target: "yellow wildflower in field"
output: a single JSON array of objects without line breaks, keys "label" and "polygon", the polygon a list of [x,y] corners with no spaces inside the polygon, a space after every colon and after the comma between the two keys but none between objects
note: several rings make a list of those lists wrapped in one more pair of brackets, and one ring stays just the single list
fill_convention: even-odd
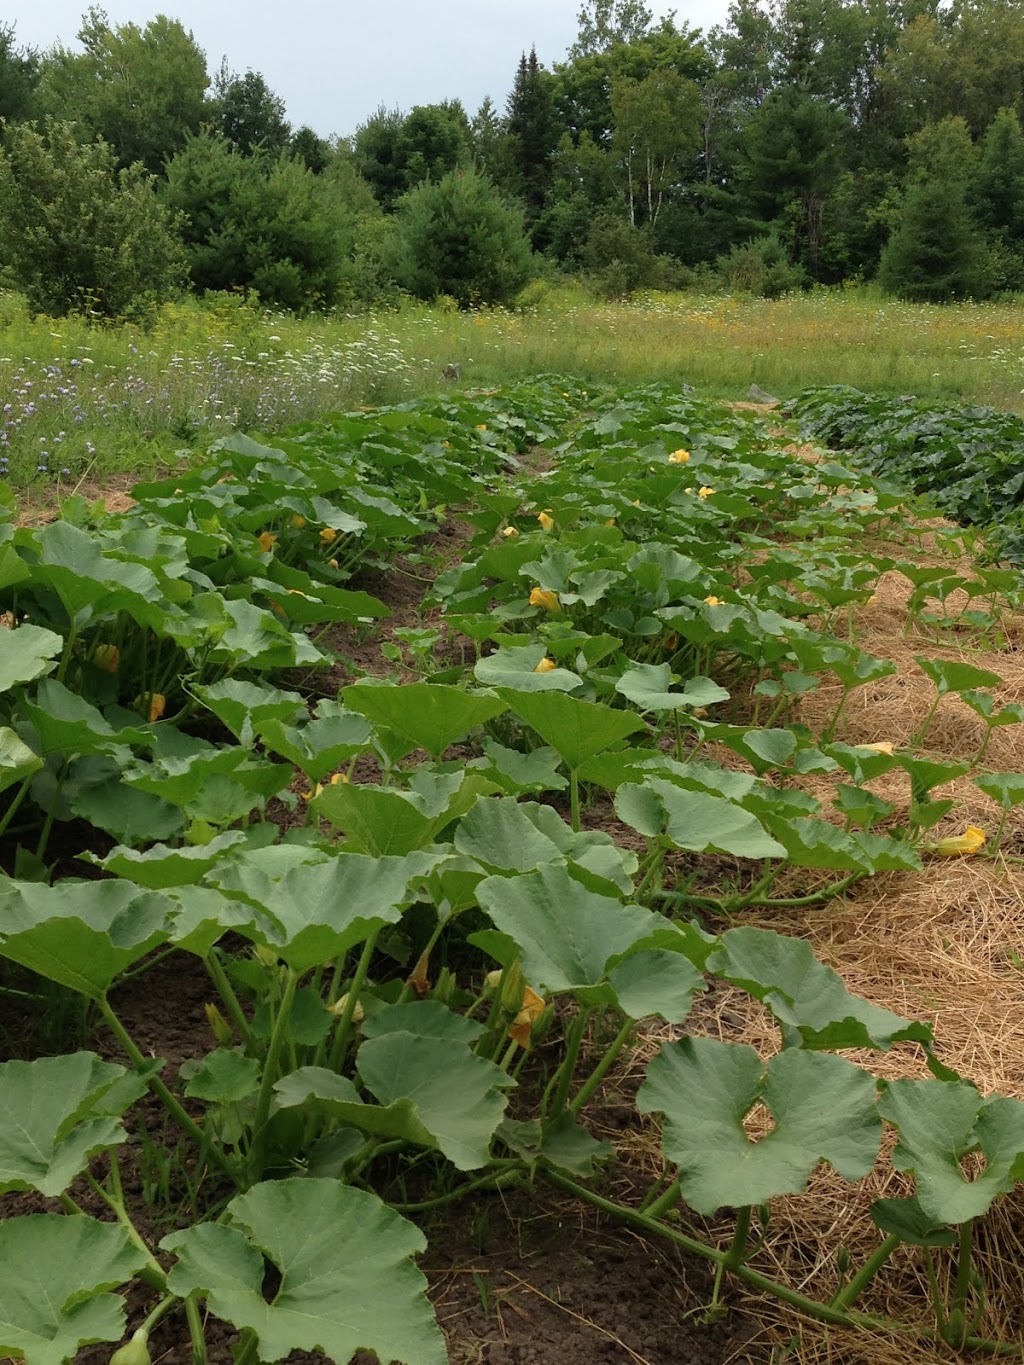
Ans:
[{"label": "yellow wildflower in field", "polygon": [[548,532],[552,530],[555,524],[554,519],[548,511],[542,511],[537,514],[537,519],[544,531]]},{"label": "yellow wildflower in field", "polygon": [[702,486],[698,491],[698,496],[703,499],[705,499],[711,496],[715,493],[715,489],[708,486]]},{"label": "yellow wildflower in field", "polygon": [[943,856],[970,856],[979,852],[987,841],[986,831],[974,825],[968,825],[963,834],[942,839],[933,844],[923,846],[924,850]]},{"label": "yellow wildflower in field", "polygon": [[270,552],[277,539],[276,535],[268,531],[263,531],[257,538],[262,552],[266,554]]},{"label": "yellow wildflower in field", "polygon": [[555,612],[561,609],[557,593],[537,586],[532,589],[529,599],[529,605],[539,607],[551,612]]},{"label": "yellow wildflower in field", "polygon": [[533,671],[536,673],[546,673],[554,670],[557,666],[555,661],[551,658],[546,656],[539,661]]},{"label": "yellow wildflower in field", "polygon": [[518,529],[512,526],[509,526],[504,529],[502,533],[505,538],[515,537],[519,535]]},{"label": "yellow wildflower in field", "polygon": [[682,464],[688,463],[690,459],[690,453],[686,450],[681,448],[672,452],[668,457],[668,462]]},{"label": "yellow wildflower in field", "polygon": [[111,673],[117,672],[119,667],[119,650],[117,646],[111,643],[101,643],[96,646],[93,656],[93,662],[100,668]]},{"label": "yellow wildflower in field", "polygon": [[324,527],[319,534],[320,539],[326,544],[333,542],[337,535],[337,531],[329,527]]}]

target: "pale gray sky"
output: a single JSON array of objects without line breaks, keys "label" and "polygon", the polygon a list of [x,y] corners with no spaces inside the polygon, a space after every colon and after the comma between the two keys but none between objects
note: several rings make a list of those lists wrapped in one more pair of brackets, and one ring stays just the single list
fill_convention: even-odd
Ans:
[{"label": "pale gray sky", "polygon": [[[181,21],[204,51],[211,76],[225,54],[233,71],[258,70],[284,102],[292,125],[308,124],[322,136],[347,135],[381,104],[406,111],[415,105],[459,97],[471,115],[487,95],[503,110],[521,52],[535,44],[539,60],[548,67],[563,59],[576,34],[579,0],[388,0],[200,0],[106,0],[104,7],[112,26],[131,21],[142,27],[159,12]],[[58,41],[71,48],[89,0],[7,0],[0,4],[0,23],[14,24],[19,45],[45,49]],[[699,30],[724,22],[729,0],[648,0],[657,17],[675,8],[677,21]]]}]

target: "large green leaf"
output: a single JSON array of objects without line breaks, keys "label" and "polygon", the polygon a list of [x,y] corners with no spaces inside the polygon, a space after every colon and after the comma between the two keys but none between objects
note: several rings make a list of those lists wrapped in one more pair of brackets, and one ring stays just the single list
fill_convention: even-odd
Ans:
[{"label": "large green leaf", "polygon": [[680,953],[659,948],[634,952],[614,966],[608,976],[620,1007],[628,1017],[636,1019],[656,1014],[671,1023],[680,1023],[689,1015],[695,994],[706,989],[705,977],[689,959]]},{"label": "large green leaf", "polygon": [[949,693],[984,687],[994,688],[1002,685],[1002,679],[998,674],[978,667],[962,660],[931,660],[921,657],[915,656],[915,661],[936,687],[940,697]]},{"label": "large green leaf", "polygon": [[145,1079],[129,1075],[123,1067],[103,1061],[91,1052],[80,1052],[28,1061],[15,1060],[0,1064],[0,1192],[33,1189],[52,1198],[62,1193],[84,1169],[92,1155],[127,1140],[119,1117],[145,1090]]},{"label": "large green leaf", "polygon": [[0,727],[0,793],[9,787],[23,781],[43,766],[44,759],[23,743],[14,731],[5,727]]},{"label": "large green leaf", "polygon": [[254,737],[268,721],[276,720],[282,723],[292,722],[306,715],[306,705],[298,693],[281,691],[267,685],[232,679],[228,679],[216,684],[193,687],[194,694],[235,736],[242,744],[250,745]]},{"label": "large green leaf", "polygon": [[707,959],[707,969],[744,989],[763,1002],[780,1022],[786,1042],[814,1050],[859,1047],[890,1048],[896,1041],[914,1040],[928,1045],[932,1031],[925,1023],[910,1021],[848,993],[837,973],[817,960],[808,942],[749,926],[727,930]]},{"label": "large green leaf", "polygon": [[67,880],[53,887],[31,882],[0,881],[0,954],[96,1001],[105,994],[119,973],[167,939],[169,903],[162,897],[122,881],[79,882]]},{"label": "large green leaf", "polygon": [[520,949],[523,972],[529,984],[539,991],[555,993],[597,986],[604,981],[610,963],[630,950],[664,922],[652,912],[591,891],[571,876],[564,866],[549,864],[526,876],[488,878],[478,886],[478,900],[498,930],[510,937]]},{"label": "large green leaf", "polygon": [[22,705],[38,736],[41,753],[61,752],[70,755],[99,753],[114,754],[130,745],[145,743],[149,737],[145,731],[132,727],[116,731],[97,708],[56,680],[46,678],[40,682],[34,701],[25,700]]},{"label": "large green leaf", "polygon": [[[166,1237],[160,1245],[180,1258],[167,1275],[169,1288],[183,1297],[194,1292],[204,1296],[212,1313],[240,1329],[251,1328],[257,1335],[259,1360],[274,1362],[297,1350],[318,1352],[343,1365],[359,1350],[373,1350],[380,1360],[411,1365],[445,1365],[447,1354],[425,1291],[426,1280],[411,1259],[426,1247],[423,1234],[370,1193],[333,1180],[293,1178],[257,1185],[228,1204],[229,1226],[207,1223]],[[269,1302],[263,1291],[266,1269],[264,1257],[276,1268],[281,1281]]]},{"label": "large green leaf", "polygon": [[182,614],[168,599],[164,590],[170,583],[166,576],[140,563],[120,559],[113,554],[102,551],[95,537],[63,520],[57,520],[34,533],[41,560],[33,566],[33,581],[51,587],[64,605],[69,616],[82,625],[94,616],[124,611],[136,621],[163,635],[168,617]]},{"label": "large green leaf", "polygon": [[670,691],[671,685],[676,679],[667,663],[655,665],[633,662],[615,684],[615,690],[632,702],[642,711],[661,711],[678,709],[682,707],[704,707],[729,699],[730,694],[707,677],[696,677],[688,680],[682,691]]},{"label": "large green leaf", "polygon": [[[801,1193],[819,1161],[827,1161],[848,1181],[860,1180],[873,1168],[881,1137],[881,1124],[875,1105],[875,1082],[871,1076],[843,1058],[788,1049],[764,1063],[754,1048],[707,1038],[690,1037],[665,1046],[649,1065],[636,1099],[640,1113],[664,1113],[663,1148],[668,1159],[677,1164],[683,1197],[698,1213],[711,1214],[724,1205],[739,1207],[764,1203],[776,1195]],[[742,1127],[744,1117],[759,1099],[775,1120],[772,1130],[755,1143]]]},{"label": "large green leaf", "polygon": [[684,787],[664,778],[650,776],[642,784],[622,783],[615,794],[615,810],[622,820],[649,838],[665,833],[667,840],[676,847],[699,852],[713,849],[743,857],[758,858],[783,857],[786,851],[781,844],[769,836],[755,816],[730,800],[708,792]]},{"label": "large green leaf", "polygon": [[[994,1200],[1024,1178],[1024,1102],[1005,1096],[983,1097],[971,1083],[930,1080],[898,1080],[885,1085],[878,1107],[883,1117],[899,1129],[900,1139],[891,1159],[896,1170],[915,1174],[917,1202],[928,1217],[944,1224],[958,1224],[984,1214]],[[977,1152],[984,1158],[984,1168],[968,1176],[962,1167],[963,1158]]]},{"label": "large green leaf", "polygon": [[302,726],[289,726],[276,719],[270,719],[262,724],[259,734],[264,746],[295,764],[315,783],[359,754],[369,749],[373,738],[373,728],[364,716],[338,707],[336,703],[321,701],[314,718]]},{"label": "large green leaf", "polygon": [[426,873],[435,861],[431,856],[413,853],[400,857],[370,857],[348,852],[321,863],[298,865],[277,881],[255,867],[243,864],[227,865],[210,876],[224,892],[241,894],[245,899],[266,910],[280,928],[269,936],[255,923],[248,931],[268,943],[289,966],[299,974],[337,957],[363,941],[380,925],[398,922],[405,907],[414,897],[409,890],[411,880]]},{"label": "large green leaf", "polygon": [[414,747],[423,749],[438,760],[447,748],[471,730],[505,711],[508,707],[499,697],[478,693],[470,693],[456,687],[421,683],[409,683],[401,685],[359,683],[342,690],[347,707],[409,740]]},{"label": "large green leaf", "polygon": [[446,826],[466,813],[482,795],[492,793],[494,786],[477,772],[462,772],[436,777],[433,791],[415,790],[406,792],[363,784],[337,784],[326,787],[313,803],[314,809],[346,836],[346,843],[352,850],[373,856],[402,855],[430,844]]},{"label": "large green leaf", "polygon": [[547,656],[545,644],[525,644],[500,648],[493,653],[480,659],[475,666],[474,675],[478,682],[491,687],[513,689],[519,692],[563,692],[572,691],[581,686],[582,680],[578,674],[560,667],[538,672],[538,667]]},{"label": "large green leaf", "polygon": [[133,1245],[121,1227],[86,1217],[42,1214],[5,1219],[0,1225],[0,1352],[26,1361],[26,1365],[60,1365],[75,1357],[80,1346],[98,1342],[117,1341],[124,1335],[125,1317],[122,1297],[110,1292],[129,1281],[147,1262],[146,1253]]},{"label": "large green leaf", "polygon": [[61,636],[47,629],[26,623],[13,630],[0,629],[0,694],[17,684],[30,681],[50,672],[56,665],[55,659],[62,651],[64,642]]},{"label": "large green leaf", "polygon": [[534,693],[502,689],[501,693],[513,711],[535,729],[540,736],[557,751],[570,769],[577,769],[587,759],[640,731],[647,731],[647,725],[636,715],[597,703],[582,701],[556,692]]}]

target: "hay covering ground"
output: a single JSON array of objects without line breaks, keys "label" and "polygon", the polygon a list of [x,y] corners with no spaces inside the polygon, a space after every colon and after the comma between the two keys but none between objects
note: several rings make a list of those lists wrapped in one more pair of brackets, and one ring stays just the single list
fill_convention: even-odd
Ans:
[{"label": "hay covering ground", "polygon": [[[934,1028],[938,1056],[987,1095],[995,1092],[1024,1099],[1024,893],[1024,808],[1017,807],[1008,816],[999,855],[926,860],[924,871],[879,874],[855,884],[841,899],[814,908],[742,915],[742,922],[806,938],[822,961],[839,971],[850,991],[894,1012],[929,1022]],[[895,569],[881,575],[874,600],[853,616],[854,637],[861,649],[895,662],[898,671],[850,694],[836,737],[850,744],[887,741],[904,746],[920,729],[933,703],[934,688],[913,657],[963,659],[1000,674],[999,702],[1024,701],[1024,616],[1005,608],[987,638],[957,624],[967,596],[956,592],[945,604],[949,625],[927,626],[907,610],[914,585]],[[855,1187],[821,1165],[806,1195],[774,1200],[769,1236],[752,1264],[793,1287],[827,1301],[839,1283],[837,1252],[848,1249],[854,1270],[882,1239],[868,1215],[872,1200],[910,1193],[910,1185],[886,1161],[896,1136],[889,1131],[874,1173]],[[734,1280],[728,1292],[731,1306],[745,1309],[760,1330],[735,1359],[789,1361],[807,1365],[924,1365],[954,1359],[954,1353],[909,1335],[847,1331],[803,1319],[776,1300],[751,1296]],[[1019,1186],[976,1223],[976,1264],[987,1284],[988,1304],[979,1333],[1006,1343],[1024,1343],[1024,1190]],[[778,1049],[777,1030],[768,1012],[744,993],[723,984],[701,1000],[687,1028],[753,1046],[767,1057]],[[904,1246],[883,1268],[857,1306],[911,1324],[932,1325],[922,1251]],[[956,696],[942,700],[920,747],[934,757],[974,760],[986,735],[984,722]],[[965,776],[934,790],[933,797],[953,797],[956,804],[928,839],[961,832],[969,822],[995,834],[1001,809]],[[916,527],[914,548],[878,544],[876,556],[950,565],[971,575],[972,562],[951,563],[949,528],[940,522]],[[890,1051],[843,1054],[885,1079],[928,1075],[920,1048],[902,1043]],[[984,757],[983,768],[1024,773],[1024,724],[996,729]],[[805,696],[795,718],[820,733],[840,698],[838,683]],[[867,785],[896,808],[889,821],[904,824],[910,795],[908,776],[899,768]],[[670,1029],[645,1031],[631,1062],[635,1079]],[[829,809],[831,778],[806,779],[805,787]],[[755,1111],[746,1120],[752,1137],[767,1130],[768,1113]],[[949,1253],[937,1253],[947,1282],[951,1268]],[[732,1233],[727,1218],[721,1231],[723,1247]]]}]

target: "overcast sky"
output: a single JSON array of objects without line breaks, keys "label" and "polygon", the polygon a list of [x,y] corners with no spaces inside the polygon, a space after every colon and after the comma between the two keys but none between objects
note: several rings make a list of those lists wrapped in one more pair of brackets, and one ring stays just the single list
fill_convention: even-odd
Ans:
[{"label": "overcast sky", "polygon": [[[548,67],[563,59],[576,34],[579,0],[359,0],[145,0],[107,0],[103,7],[112,26],[131,21],[142,27],[159,12],[181,21],[204,51],[212,77],[225,54],[233,71],[258,70],[285,103],[292,126],[309,125],[322,136],[348,135],[380,105],[407,111],[413,106],[458,97],[472,116],[487,94],[503,110],[521,52],[535,44],[539,60]],[[8,0],[0,5],[0,24],[14,24],[18,45],[46,49],[58,41],[72,49],[88,0]],[[647,0],[658,18],[675,8],[677,21],[702,30],[724,21],[729,0]]]}]

